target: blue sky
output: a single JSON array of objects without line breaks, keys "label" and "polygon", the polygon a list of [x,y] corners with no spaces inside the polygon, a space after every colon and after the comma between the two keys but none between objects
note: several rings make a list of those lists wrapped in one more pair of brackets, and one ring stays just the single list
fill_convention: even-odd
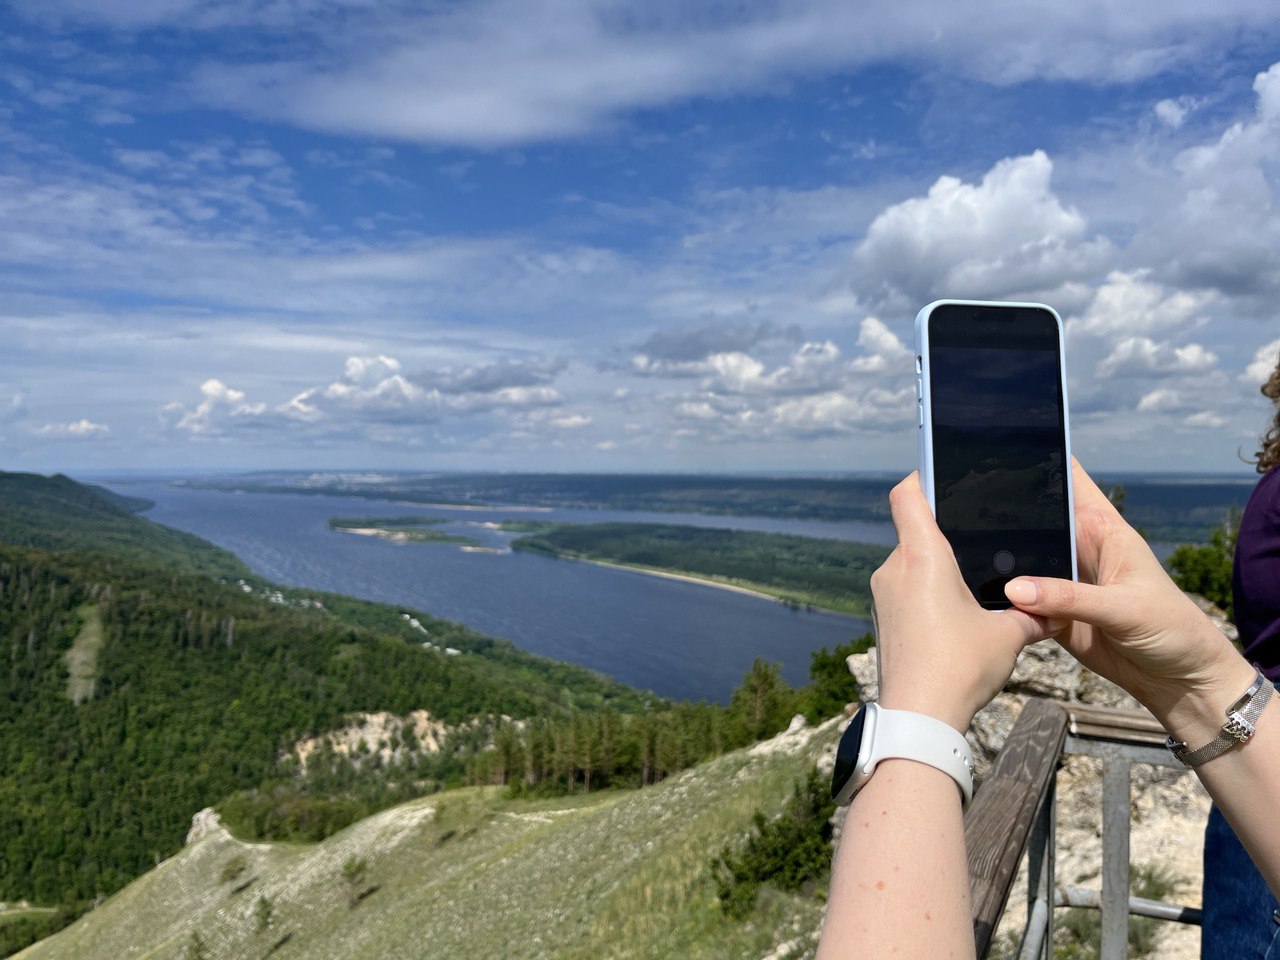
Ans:
[{"label": "blue sky", "polygon": [[936,2],[624,3],[613,0],[530,0],[439,4],[330,0],[47,0],[11,3],[0,16],[0,440],[10,469],[267,467],[610,470],[909,469],[915,454],[909,329],[918,306],[940,296],[1043,299],[1067,318],[1075,446],[1087,465],[1117,469],[1242,469],[1269,412],[1257,388],[1280,354],[1280,206],[1280,26],[1269,3]]}]

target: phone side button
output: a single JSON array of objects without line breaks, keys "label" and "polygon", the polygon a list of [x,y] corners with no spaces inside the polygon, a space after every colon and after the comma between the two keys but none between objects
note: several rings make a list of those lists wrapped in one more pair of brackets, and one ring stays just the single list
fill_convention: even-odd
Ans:
[{"label": "phone side button", "polygon": [[924,425],[924,418],[922,401],[918,401],[917,407],[918,419],[918,426],[922,429]]}]

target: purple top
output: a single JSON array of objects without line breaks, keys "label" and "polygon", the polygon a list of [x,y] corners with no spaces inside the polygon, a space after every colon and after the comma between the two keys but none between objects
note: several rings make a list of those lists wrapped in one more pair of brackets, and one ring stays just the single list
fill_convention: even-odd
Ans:
[{"label": "purple top", "polygon": [[1236,549],[1232,584],[1234,617],[1245,656],[1258,665],[1271,681],[1280,681],[1280,466],[1270,470],[1259,480],[1243,513]]}]

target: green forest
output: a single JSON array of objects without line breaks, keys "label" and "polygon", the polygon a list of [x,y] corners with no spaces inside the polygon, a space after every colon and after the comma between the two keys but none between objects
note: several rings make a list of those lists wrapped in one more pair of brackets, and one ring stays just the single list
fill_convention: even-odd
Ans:
[{"label": "green forest", "polygon": [[51,550],[83,549],[97,550],[135,559],[169,570],[234,578],[249,576],[248,568],[234,556],[194,535],[147,521],[136,513],[152,505],[147,500],[119,495],[101,488],[79,483],[61,474],[48,477],[33,474],[0,472],[0,543]]},{"label": "green forest", "polygon": [[512,549],[574,559],[588,559],[705,578],[766,592],[793,605],[816,606],[859,615],[868,615],[870,598],[869,577],[888,555],[889,549],[867,544],[792,535],[671,525],[618,523],[596,524],[542,524],[520,520],[515,530],[532,531],[512,542]]}]

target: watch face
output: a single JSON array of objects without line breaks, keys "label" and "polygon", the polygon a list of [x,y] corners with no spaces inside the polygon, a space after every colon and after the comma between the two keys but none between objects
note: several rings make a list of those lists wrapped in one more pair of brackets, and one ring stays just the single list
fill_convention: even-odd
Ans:
[{"label": "watch face", "polygon": [[[840,796],[854,775],[861,746],[867,711],[865,705],[856,713],[842,736],[837,749],[831,788],[831,797],[841,803]],[[851,795],[846,791],[842,801],[846,803]]]}]

